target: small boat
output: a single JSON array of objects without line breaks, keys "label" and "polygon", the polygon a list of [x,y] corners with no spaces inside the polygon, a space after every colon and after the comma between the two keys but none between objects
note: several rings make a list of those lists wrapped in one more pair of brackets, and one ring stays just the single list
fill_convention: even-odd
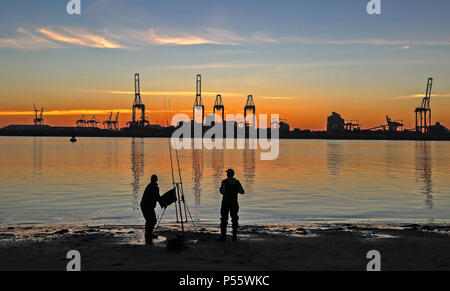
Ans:
[{"label": "small boat", "polygon": [[70,142],[74,143],[78,141],[77,140],[75,136],[71,136],[73,137],[70,139]]}]

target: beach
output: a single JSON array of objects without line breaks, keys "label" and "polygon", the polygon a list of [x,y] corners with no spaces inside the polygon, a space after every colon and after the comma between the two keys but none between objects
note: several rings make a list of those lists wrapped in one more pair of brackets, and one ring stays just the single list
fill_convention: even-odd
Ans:
[{"label": "beach", "polygon": [[175,251],[166,249],[167,241],[180,234],[179,226],[166,225],[157,230],[158,237],[153,246],[144,245],[144,231],[142,226],[120,226],[116,225],[90,226],[34,226],[0,227],[0,270],[44,270],[65,271],[69,260],[65,258],[69,250],[78,250],[81,255],[81,271],[117,270],[162,271],[290,271],[365,271],[369,261],[366,257],[369,250],[378,250],[381,255],[381,267],[383,271],[450,270],[450,247],[449,242],[450,224],[333,224],[241,226],[239,239],[236,243],[229,238],[225,243],[217,242],[219,228],[211,226],[188,226],[185,232],[185,244],[183,249]]}]

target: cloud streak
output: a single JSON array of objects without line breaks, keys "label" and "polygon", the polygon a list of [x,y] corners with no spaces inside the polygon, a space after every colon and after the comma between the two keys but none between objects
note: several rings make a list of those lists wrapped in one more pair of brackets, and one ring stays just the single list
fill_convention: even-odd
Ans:
[{"label": "cloud streak", "polygon": [[241,39],[232,33],[228,31],[222,30],[209,30],[207,35],[203,36],[183,33],[176,35],[171,35],[167,34],[165,35],[156,33],[155,29],[149,29],[149,41],[156,44],[165,45],[179,45],[183,46],[188,45],[200,45],[204,44],[225,45],[237,45]]},{"label": "cloud streak", "polygon": [[[110,114],[111,111],[115,112],[126,113],[132,113],[131,109],[110,109],[106,110],[98,109],[72,109],[68,110],[63,109],[59,110],[54,110],[44,111],[44,116],[62,116],[69,115],[67,116],[74,115],[103,115]],[[0,116],[31,116],[35,114],[35,111],[30,111],[24,110],[26,111],[12,110],[4,110],[0,112]]]},{"label": "cloud streak", "polygon": [[229,46],[242,46],[262,44],[294,44],[303,45],[352,46],[356,45],[373,46],[393,46],[406,50],[416,46],[450,46],[450,41],[442,40],[392,40],[372,38],[354,39],[333,39],[290,36],[273,36],[263,31],[258,31],[245,35],[240,35],[233,31],[224,29],[210,28],[197,32],[167,31],[160,29],[150,28],[146,30],[130,29],[109,30],[105,29],[93,31],[77,28],[67,28],[42,27],[28,30],[19,27],[15,36],[7,38],[0,38],[0,48],[32,49],[51,48],[61,48],[69,46],[75,46],[106,49],[131,49],[144,48],[150,46],[189,46],[206,45]]},{"label": "cloud streak", "polygon": [[40,35],[35,34],[29,31],[22,28],[18,28],[16,37],[6,38],[0,38],[0,48],[7,48],[28,50],[32,49],[51,48],[56,48],[60,47],[60,45]]},{"label": "cloud streak", "polygon": [[[401,96],[396,96],[392,98],[394,99],[414,99],[423,98],[425,97],[424,94],[411,94],[413,95]],[[450,93],[448,94],[432,94],[431,98],[450,98]]]},{"label": "cloud streak", "polygon": [[59,32],[53,31],[49,29],[41,28],[39,32],[54,41],[59,42],[81,46],[87,47],[98,48],[109,48],[111,49],[124,48],[124,47],[114,42],[109,40],[102,36],[89,33],[84,31],[78,30],[73,30],[65,28],[63,32]]},{"label": "cloud streak", "polygon": [[61,48],[69,46],[75,46],[95,48],[113,49],[126,48],[115,41],[107,39],[107,36],[103,36],[78,29],[63,28],[58,30],[50,28],[41,28],[32,31],[22,28],[18,28],[16,37],[6,38],[0,38],[0,48],[6,48],[27,50],[31,50],[51,48]]}]

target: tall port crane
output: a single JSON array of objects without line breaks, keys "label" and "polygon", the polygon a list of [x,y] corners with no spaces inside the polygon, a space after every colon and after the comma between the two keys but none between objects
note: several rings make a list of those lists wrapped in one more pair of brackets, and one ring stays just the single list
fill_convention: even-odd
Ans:
[{"label": "tall port crane", "polygon": [[416,125],[415,129],[417,133],[425,134],[429,133],[429,131],[431,124],[431,106],[430,108],[431,95],[433,80],[433,78],[429,78],[427,82],[427,85],[426,94],[422,101],[421,105],[415,109],[416,121]]},{"label": "tall port crane", "polygon": [[256,117],[255,115],[256,109],[253,97],[252,95],[248,95],[246,104],[244,108],[244,116],[245,124],[247,124],[247,111],[250,111],[253,115],[252,125],[255,125],[256,123]]},{"label": "tall port crane", "polygon": [[[142,101],[140,90],[140,77],[138,73],[137,72],[134,76],[135,90],[135,97],[132,108],[132,121],[128,122],[129,127],[136,128],[142,128],[146,126],[149,122],[146,118],[145,112],[146,108]],[[140,110],[140,117],[138,118],[138,114]]]},{"label": "tall port crane", "polygon": [[41,108],[40,111],[37,109],[35,105],[34,106],[35,116],[34,121],[34,125],[37,126],[43,125],[43,116],[44,108]]},{"label": "tall port crane", "polygon": [[[215,118],[216,110],[219,111],[221,111],[221,118],[222,116],[221,122],[224,122],[225,118],[224,113],[224,106],[223,102],[222,97],[219,93],[216,97],[215,103],[213,109],[214,118]],[[216,122],[215,119],[214,122]]]},{"label": "tall port crane", "polygon": [[201,109],[202,113],[201,118],[201,123],[203,128],[205,109],[202,98],[201,89],[201,76],[199,73],[196,77],[196,97],[193,108],[193,118],[194,124],[196,121],[196,111],[200,109]]},{"label": "tall port crane", "polygon": [[111,112],[107,120],[103,121],[104,130],[105,129],[110,130],[112,130],[112,118],[113,112]]},{"label": "tall port crane", "polygon": [[117,112],[117,113],[114,120],[113,119],[113,112],[111,112],[108,118],[108,119],[103,122],[104,128],[108,130],[119,130],[119,126],[118,122],[119,114],[121,112]]},{"label": "tall port crane", "polygon": [[120,112],[118,111],[114,120],[112,121],[112,125],[113,129],[117,131],[118,129],[119,131],[119,114]]}]

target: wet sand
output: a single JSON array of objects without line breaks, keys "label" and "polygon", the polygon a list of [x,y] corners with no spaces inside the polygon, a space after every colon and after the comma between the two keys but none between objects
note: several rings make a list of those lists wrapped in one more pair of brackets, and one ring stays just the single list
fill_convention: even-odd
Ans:
[{"label": "wet sand", "polygon": [[348,270],[365,271],[368,260],[365,255],[371,250],[378,250],[381,254],[382,270],[450,270],[450,225],[439,224],[417,225],[331,224],[319,224],[304,226],[242,226],[239,241],[234,243],[230,238],[225,243],[217,242],[218,229],[214,227],[198,227],[196,232],[190,227],[186,233],[186,248],[180,251],[171,251],[166,248],[167,240],[179,234],[177,226],[165,226],[157,231],[158,237],[153,246],[143,245],[143,226],[71,226],[43,227],[0,227],[0,270],[52,270],[65,271],[67,262],[66,255],[69,250],[77,250],[81,252],[82,270],[165,270],[188,271],[204,270],[211,271],[251,271]]}]

